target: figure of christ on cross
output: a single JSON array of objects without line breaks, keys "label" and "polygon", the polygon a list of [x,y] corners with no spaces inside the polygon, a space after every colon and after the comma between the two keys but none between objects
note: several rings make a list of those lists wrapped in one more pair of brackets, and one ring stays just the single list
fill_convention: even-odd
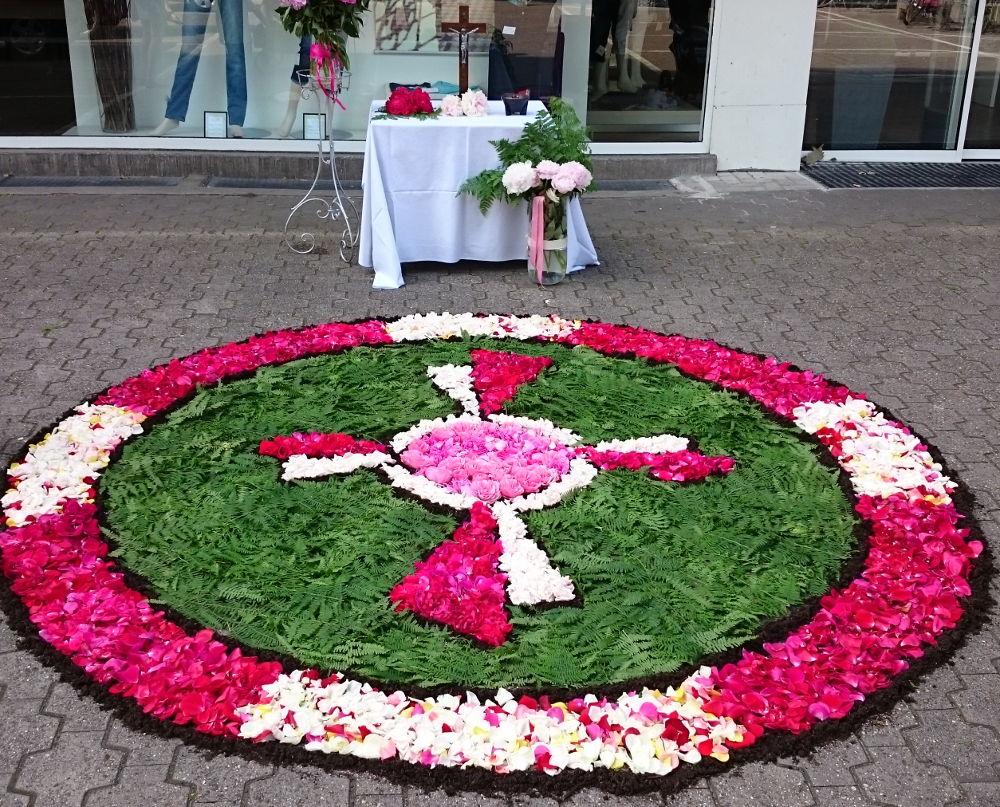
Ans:
[{"label": "figure of christ on cross", "polygon": [[442,22],[442,30],[459,33],[459,94],[464,93],[469,89],[468,74],[469,44],[469,34],[474,33],[485,33],[488,27],[483,23],[473,23],[469,21],[469,7],[465,5],[459,5],[459,20],[455,22]]}]

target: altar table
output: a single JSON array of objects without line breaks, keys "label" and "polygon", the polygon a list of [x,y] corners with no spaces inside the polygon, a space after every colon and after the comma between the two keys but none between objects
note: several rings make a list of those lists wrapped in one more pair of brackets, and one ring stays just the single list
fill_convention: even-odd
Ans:
[{"label": "altar table", "polygon": [[[504,138],[516,141],[526,123],[543,108],[541,102],[531,101],[527,116],[505,116],[502,102],[490,101],[488,116],[369,120],[363,172],[363,204],[361,220],[359,261],[362,266],[375,268],[374,288],[389,289],[404,285],[401,262],[432,261],[451,263],[463,260],[492,261],[527,260],[528,215],[526,202],[517,206],[495,201],[486,217],[480,213],[477,200],[468,196],[456,197],[457,188],[468,178],[499,163],[495,150],[489,141]],[[571,271],[599,262],[577,196],[568,204],[568,262]],[[372,104],[371,114],[384,105],[384,100]]]}]

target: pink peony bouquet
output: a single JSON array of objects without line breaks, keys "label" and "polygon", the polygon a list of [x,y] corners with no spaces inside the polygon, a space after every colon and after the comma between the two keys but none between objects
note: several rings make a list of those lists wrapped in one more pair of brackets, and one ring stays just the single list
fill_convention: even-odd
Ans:
[{"label": "pink peony bouquet", "polygon": [[557,97],[549,102],[549,110],[540,113],[525,126],[521,137],[518,141],[499,140],[493,142],[499,157],[499,167],[486,170],[466,181],[458,193],[474,196],[479,202],[481,211],[485,214],[494,201],[501,200],[514,204],[541,196],[555,204],[590,189],[594,185],[587,130],[571,107]]},{"label": "pink peony bouquet", "polygon": [[592,172],[578,161],[572,160],[562,164],[549,160],[541,160],[536,167],[527,161],[510,164],[500,179],[509,197],[545,194],[551,199],[553,195],[566,196],[582,192],[590,186],[593,180]]}]

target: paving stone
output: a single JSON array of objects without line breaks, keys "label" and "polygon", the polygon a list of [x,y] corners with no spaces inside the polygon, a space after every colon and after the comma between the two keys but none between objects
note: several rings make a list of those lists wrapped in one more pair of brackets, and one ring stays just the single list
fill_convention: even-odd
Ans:
[{"label": "paving stone", "polygon": [[346,775],[303,766],[280,767],[269,777],[251,782],[246,787],[244,802],[245,807],[271,807],[279,804],[296,805],[300,804],[312,807],[342,807],[349,803],[351,779]]},{"label": "paving stone", "polygon": [[816,807],[869,807],[873,804],[862,792],[857,786],[820,787],[814,788],[816,799]]},{"label": "paving stone", "polygon": [[989,675],[998,672],[995,661],[1000,660],[1000,641],[991,633],[985,630],[966,638],[964,647],[956,653],[952,661],[952,666],[963,675]]},{"label": "paving stone", "polygon": [[170,767],[163,765],[141,766],[123,768],[118,781],[112,785],[92,789],[86,794],[83,804],[87,807],[135,807],[139,805],[155,805],[165,807],[187,807],[192,791],[188,786],[167,782]]},{"label": "paving stone", "polygon": [[69,685],[64,683],[55,686],[51,691],[43,707],[45,712],[60,717],[62,721],[61,732],[81,731],[104,731],[111,718],[111,713],[90,698],[79,694]]},{"label": "paving stone", "polygon": [[50,747],[55,737],[59,724],[59,719],[41,714],[42,701],[36,699],[3,701],[3,708],[6,721],[5,730],[0,733],[0,771],[14,771],[23,755],[33,751],[44,750]]},{"label": "paving stone", "polygon": [[171,782],[188,785],[193,788],[193,802],[219,802],[230,801],[238,803],[242,798],[247,782],[268,777],[274,771],[273,767],[226,754],[214,754],[189,746],[184,746],[176,753],[176,760],[171,773]]},{"label": "paving stone", "polygon": [[183,742],[179,739],[165,739],[151,733],[136,731],[127,727],[117,720],[112,720],[105,744],[108,747],[126,751],[125,766],[148,766],[167,765],[171,762],[177,749]]},{"label": "paving stone", "polygon": [[353,776],[353,793],[356,795],[401,795],[403,790],[402,786],[397,784],[382,777],[378,777],[367,773],[358,773]]},{"label": "paving stone", "polygon": [[0,654],[0,681],[5,685],[4,700],[44,698],[53,684],[58,680],[58,673],[44,667],[29,653],[22,651],[14,651]]},{"label": "paving stone", "polygon": [[379,795],[373,794],[356,796],[352,801],[352,807],[404,807],[403,795],[396,795],[385,794]]},{"label": "paving stone", "polygon": [[406,807],[503,807],[508,804],[507,798],[503,796],[492,797],[476,793],[458,793],[450,795],[441,790],[424,791],[418,788],[406,788],[405,799]]},{"label": "paving stone", "polygon": [[854,768],[854,773],[865,794],[878,803],[901,807],[942,807],[958,799],[962,793],[948,769],[940,765],[930,765],[917,761],[910,750],[906,748],[885,747],[868,750],[874,762]]},{"label": "paving stone", "polygon": [[865,721],[856,733],[863,745],[867,747],[890,746],[901,746],[906,744],[901,729],[917,725],[918,721],[909,705],[905,703],[898,703],[889,713],[877,715]]},{"label": "paving stone", "polygon": [[903,731],[916,758],[925,762],[947,766],[960,781],[993,781],[998,779],[994,765],[1000,762],[1000,746],[993,731],[984,727],[967,725],[958,710],[920,711],[919,716],[920,725]]},{"label": "paving stone", "polygon": [[987,783],[969,783],[963,785],[964,797],[960,800],[951,807],[996,807],[1000,802],[1000,782],[991,782]]},{"label": "paving stone", "polygon": [[929,709],[947,709],[953,705],[947,696],[962,689],[964,685],[952,668],[947,666],[936,669],[923,678],[916,689],[910,694],[908,698],[914,710]]},{"label": "paving stone", "polygon": [[853,739],[846,741],[820,746],[810,757],[788,763],[805,772],[809,782],[813,787],[846,786],[854,785],[854,781],[849,770],[851,766],[867,762],[868,758],[861,743]]},{"label": "paving stone", "polygon": [[774,764],[751,763],[744,765],[730,773],[724,773],[709,780],[709,786],[719,807],[808,807],[814,803],[803,772]]},{"label": "paving stone", "polygon": [[1000,674],[982,675],[963,675],[962,680],[964,686],[962,690],[951,694],[951,702],[961,710],[963,716],[968,722],[991,727],[1000,734]]},{"label": "paving stone", "polygon": [[17,649],[17,635],[10,626],[7,620],[6,616],[0,615],[0,652],[7,652]]},{"label": "paving stone", "polygon": [[51,750],[28,754],[24,759],[23,766],[12,784],[12,789],[35,794],[33,807],[64,807],[68,804],[80,804],[88,790],[115,782],[123,754],[101,747],[103,734],[99,732],[75,732],[60,735]]},{"label": "paving stone", "polygon": [[690,788],[689,788],[676,793],[665,795],[663,803],[666,807],[717,807],[717,803],[711,792],[708,788]]}]

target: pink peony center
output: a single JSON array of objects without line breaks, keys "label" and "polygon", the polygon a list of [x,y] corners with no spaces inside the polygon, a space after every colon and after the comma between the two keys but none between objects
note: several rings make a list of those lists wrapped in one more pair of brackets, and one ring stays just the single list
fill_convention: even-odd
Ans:
[{"label": "pink peony center", "polygon": [[567,473],[574,451],[536,429],[513,423],[495,423],[488,421],[461,421],[441,426],[411,442],[400,455],[400,461],[415,473],[455,493],[470,495],[486,503],[536,492],[550,485]]}]

